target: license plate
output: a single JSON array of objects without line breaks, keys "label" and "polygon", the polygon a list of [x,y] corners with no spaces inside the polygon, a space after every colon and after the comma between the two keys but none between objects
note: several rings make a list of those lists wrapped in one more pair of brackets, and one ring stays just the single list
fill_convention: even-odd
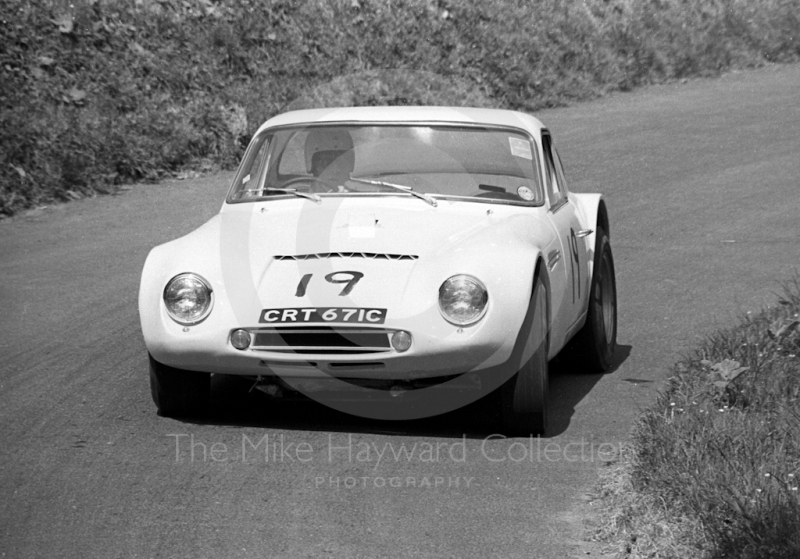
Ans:
[{"label": "license plate", "polygon": [[347,308],[329,307],[327,308],[299,308],[265,309],[261,312],[259,323],[272,324],[328,323],[350,323],[383,324],[385,320],[387,309],[365,308]]}]

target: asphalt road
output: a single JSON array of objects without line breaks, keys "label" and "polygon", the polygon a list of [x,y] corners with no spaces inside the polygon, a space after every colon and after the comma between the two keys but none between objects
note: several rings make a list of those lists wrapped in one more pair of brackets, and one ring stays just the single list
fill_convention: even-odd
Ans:
[{"label": "asphalt road", "polygon": [[441,418],[405,423],[385,423],[348,417],[311,404],[271,404],[236,381],[216,381],[214,396],[218,413],[203,425],[158,417],[149,396],[146,353],[139,329],[136,301],[140,269],[150,247],[189,232],[219,210],[230,174],[195,181],[136,186],[122,194],[35,211],[0,223],[0,468],[0,557],[126,558],[131,557],[452,557],[553,558],[598,556],[595,549],[580,545],[584,521],[593,511],[585,498],[604,463],[624,441],[640,407],[651,401],[674,359],[708,333],[765,304],[800,264],[800,65],[770,68],[638,91],[539,115],[552,129],[574,191],[602,191],[607,197],[618,277],[620,350],[617,370],[602,376],[576,376],[562,370],[553,380],[555,423],[552,435],[542,440],[492,438],[491,411],[477,406]]}]

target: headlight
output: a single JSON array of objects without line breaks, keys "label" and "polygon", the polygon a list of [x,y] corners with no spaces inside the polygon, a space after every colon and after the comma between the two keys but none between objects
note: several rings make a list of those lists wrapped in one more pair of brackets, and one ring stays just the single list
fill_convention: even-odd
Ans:
[{"label": "headlight", "polygon": [[481,319],[485,313],[488,300],[488,293],[482,282],[476,278],[468,275],[456,275],[445,281],[439,289],[439,305],[442,315],[450,322],[459,326],[471,325]]},{"label": "headlight", "polygon": [[210,313],[212,302],[212,290],[206,281],[200,276],[190,273],[184,273],[176,276],[169,281],[164,291],[163,298],[168,314],[176,321],[182,324],[193,324],[201,321]]}]

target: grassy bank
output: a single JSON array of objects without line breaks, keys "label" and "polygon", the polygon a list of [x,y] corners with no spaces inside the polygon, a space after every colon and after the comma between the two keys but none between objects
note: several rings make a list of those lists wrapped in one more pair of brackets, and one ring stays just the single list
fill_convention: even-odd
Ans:
[{"label": "grassy bank", "polygon": [[0,215],[54,199],[64,200],[113,190],[117,184],[183,172],[232,166],[248,136],[262,120],[286,108],[319,104],[373,104],[426,103],[494,106],[535,110],[647,84],[689,76],[712,75],[724,70],[800,59],[800,0],[585,0],[495,1],[395,0],[0,0]]},{"label": "grassy bank", "polygon": [[635,430],[630,451],[620,463],[605,472],[601,493],[607,523],[598,533],[600,539],[620,545],[621,557],[644,558],[797,559],[800,555],[800,277],[796,278],[786,286],[776,306],[710,337],[694,354],[676,365],[671,383],[652,408],[646,411]]}]

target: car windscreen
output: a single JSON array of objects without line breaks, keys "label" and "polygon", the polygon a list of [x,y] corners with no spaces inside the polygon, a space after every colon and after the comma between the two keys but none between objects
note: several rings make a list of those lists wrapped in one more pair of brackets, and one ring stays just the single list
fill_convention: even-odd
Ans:
[{"label": "car windscreen", "polygon": [[235,202],[296,193],[324,196],[394,194],[408,189],[436,197],[539,204],[543,199],[538,170],[538,153],[531,137],[520,130],[477,126],[370,124],[283,127],[264,131],[251,142],[236,177],[229,201]]}]

